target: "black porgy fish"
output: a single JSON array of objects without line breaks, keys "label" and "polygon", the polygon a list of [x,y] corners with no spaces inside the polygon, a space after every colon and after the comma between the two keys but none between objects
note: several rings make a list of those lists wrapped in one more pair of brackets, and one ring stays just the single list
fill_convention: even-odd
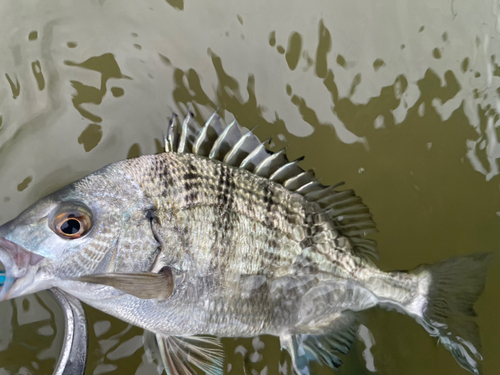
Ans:
[{"label": "black porgy fish", "polygon": [[0,227],[0,259],[6,268],[0,301],[55,287],[106,313],[150,331],[156,335],[163,362],[169,374],[195,374],[192,364],[209,374],[221,374],[223,359],[217,337],[248,337],[264,334],[276,335],[291,356],[294,371],[308,375],[308,362],[314,360],[336,369],[356,338],[359,312],[377,305],[397,310],[412,317],[449,350],[460,365],[474,374],[480,374],[480,341],[472,305],[483,290],[490,254],[475,254],[420,266],[408,272],[383,272],[370,260],[377,255],[376,242],[364,236],[376,228],[368,209],[352,190],[338,190],[340,184],[325,187],[315,177],[314,172],[300,169],[298,160],[290,162],[283,151],[272,153],[253,133],[233,122],[225,127],[216,113],[201,128],[189,112],[181,123],[175,115],[167,128],[164,153],[115,162],[79,180],[40,200],[13,220]]}]

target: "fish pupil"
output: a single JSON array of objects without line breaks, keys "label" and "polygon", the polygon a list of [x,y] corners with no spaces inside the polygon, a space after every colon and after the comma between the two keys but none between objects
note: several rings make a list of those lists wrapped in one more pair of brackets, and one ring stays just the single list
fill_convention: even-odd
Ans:
[{"label": "fish pupil", "polygon": [[61,226],[60,228],[62,232],[69,235],[73,235],[78,233],[80,229],[80,222],[74,218],[70,218],[64,222]]}]

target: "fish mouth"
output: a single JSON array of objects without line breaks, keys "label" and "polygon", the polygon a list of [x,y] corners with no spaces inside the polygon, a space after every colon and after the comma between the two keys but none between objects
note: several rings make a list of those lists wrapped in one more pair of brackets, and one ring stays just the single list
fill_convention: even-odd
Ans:
[{"label": "fish mouth", "polygon": [[35,271],[33,266],[37,265],[43,258],[43,257],[29,251],[4,237],[0,237],[0,301],[16,297],[21,294],[21,292],[26,284],[25,279],[29,276],[33,277]]},{"label": "fish mouth", "polygon": [[5,272],[5,267],[3,263],[1,261],[0,264],[0,293],[1,291],[6,279]]}]

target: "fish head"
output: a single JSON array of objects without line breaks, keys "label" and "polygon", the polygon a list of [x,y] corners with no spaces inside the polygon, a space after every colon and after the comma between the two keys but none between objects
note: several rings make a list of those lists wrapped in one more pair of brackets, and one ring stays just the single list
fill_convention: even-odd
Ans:
[{"label": "fish head", "polygon": [[127,161],[112,164],[43,198],[27,209],[16,218],[0,227],[0,260],[5,268],[5,280],[0,292],[0,300],[12,298],[57,286],[58,282],[86,275],[121,272],[147,271],[154,259],[159,246],[152,232],[151,223],[152,202],[148,199],[130,171]]}]

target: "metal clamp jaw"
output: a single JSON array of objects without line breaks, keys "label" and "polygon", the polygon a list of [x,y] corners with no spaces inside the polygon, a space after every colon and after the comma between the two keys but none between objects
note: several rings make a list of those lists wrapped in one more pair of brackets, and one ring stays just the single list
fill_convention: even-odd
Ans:
[{"label": "metal clamp jaw", "polygon": [[64,314],[65,320],[65,328],[63,346],[53,375],[83,375],[85,371],[87,356],[88,342],[87,325],[85,313],[82,305],[79,300],[72,296],[67,294],[56,288],[52,288],[50,291],[59,303]]}]

